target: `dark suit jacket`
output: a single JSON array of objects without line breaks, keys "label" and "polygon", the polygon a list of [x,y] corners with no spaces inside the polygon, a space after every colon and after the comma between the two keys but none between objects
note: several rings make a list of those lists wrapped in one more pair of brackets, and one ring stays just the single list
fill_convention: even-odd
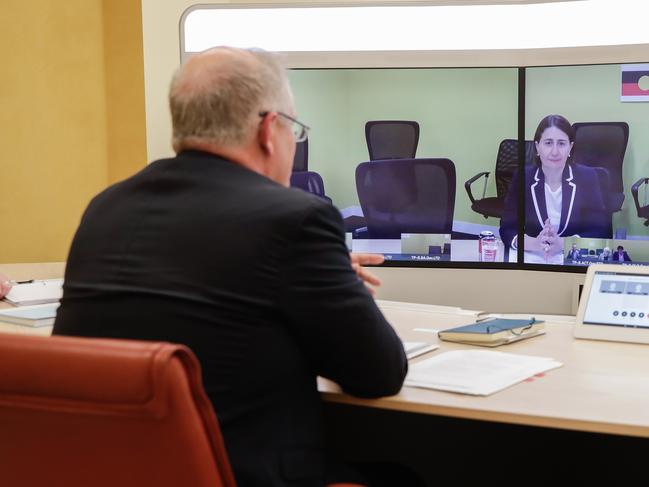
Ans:
[{"label": "dark suit jacket", "polygon": [[67,263],[63,296],[54,328],[55,334],[161,340],[187,344],[200,358],[206,390],[214,405],[239,486],[323,485],[326,472],[320,397],[315,384],[317,374],[335,380],[349,393],[367,398],[398,393],[407,369],[407,361],[400,341],[349,264],[341,216],[332,205],[303,191],[283,187],[262,176],[207,153],[187,151],[174,158],[156,161],[134,176],[105,190],[91,201],[74,238]]},{"label": "dark suit jacket", "polygon": [[570,249],[567,254],[566,257],[567,260],[579,260],[580,256],[580,252],[579,249]]},{"label": "dark suit jacket", "polygon": [[[612,230],[610,222],[610,213],[605,205],[599,177],[595,169],[577,164],[566,164],[562,177],[562,208],[558,234],[563,237],[578,235],[582,237],[610,238]],[[540,233],[548,216],[545,198],[545,188],[544,173],[538,165],[525,167],[525,234],[535,237]],[[500,229],[501,237],[505,245],[511,246],[517,234],[517,218],[519,174],[515,173],[506,198]]]},{"label": "dark suit jacket", "polygon": [[[615,262],[619,262],[619,251],[615,251],[612,255],[612,261]],[[626,251],[622,251],[623,253],[623,261],[631,261],[630,257],[629,256]]]}]

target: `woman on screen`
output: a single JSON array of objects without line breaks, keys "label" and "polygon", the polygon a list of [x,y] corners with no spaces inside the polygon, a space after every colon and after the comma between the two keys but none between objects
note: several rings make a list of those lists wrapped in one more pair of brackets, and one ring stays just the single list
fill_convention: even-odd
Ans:
[{"label": "woman on screen", "polygon": [[[575,136],[574,131],[569,121],[561,115],[548,115],[539,123],[534,137],[537,163],[525,168],[525,237],[524,242],[525,262],[563,264],[563,238],[571,236],[606,238],[610,236],[611,230],[597,169],[571,163]],[[504,243],[514,250],[518,247],[517,224],[518,172],[513,178],[506,200],[500,230],[501,237]]]}]

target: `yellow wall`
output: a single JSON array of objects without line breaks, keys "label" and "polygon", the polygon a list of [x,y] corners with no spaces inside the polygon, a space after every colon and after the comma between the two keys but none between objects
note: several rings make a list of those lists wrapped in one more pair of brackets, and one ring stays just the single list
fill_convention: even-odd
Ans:
[{"label": "yellow wall", "polygon": [[108,184],[113,183],[129,176],[143,167],[147,163],[146,146],[146,126],[144,106],[144,82],[141,5],[140,0],[103,0],[104,49],[108,140]]},{"label": "yellow wall", "polygon": [[0,224],[4,230],[0,239],[0,262],[59,261],[66,258],[71,239],[89,199],[112,181],[125,176],[144,164],[145,151],[142,50],[140,1],[136,0],[69,0],[65,2],[3,0],[0,40],[5,47],[0,88]]}]

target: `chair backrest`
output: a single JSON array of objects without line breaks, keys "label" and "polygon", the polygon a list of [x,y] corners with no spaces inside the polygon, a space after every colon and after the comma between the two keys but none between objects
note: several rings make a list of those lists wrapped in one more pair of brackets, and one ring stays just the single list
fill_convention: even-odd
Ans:
[{"label": "chair backrest", "polygon": [[415,158],[419,137],[419,124],[415,121],[389,120],[376,120],[366,122],[365,129],[365,134],[370,160],[396,159]]},{"label": "chair backrest", "polygon": [[609,171],[603,167],[592,167],[596,172],[600,184],[600,188],[605,206],[604,212],[600,216],[602,223],[602,228],[606,228],[606,233],[601,235],[600,238],[612,238],[612,217],[613,213],[616,209],[615,207],[616,203],[610,190],[611,180]]},{"label": "chair backrest", "polygon": [[187,347],[167,343],[63,337],[44,337],[2,334],[0,340],[0,474],[2,485],[26,485],[115,487],[171,486],[234,487],[235,483],[212,406],[203,389],[198,361]]},{"label": "chair backrest", "polygon": [[398,159],[366,162],[359,164],[356,170],[356,184],[359,199],[371,238],[400,238],[400,233],[450,234],[452,229],[456,187],[456,173],[454,163],[448,159]]},{"label": "chair backrest", "polygon": [[296,149],[294,157],[293,166],[293,171],[308,171],[308,139],[305,140],[296,144]]},{"label": "chair backrest", "polygon": [[576,163],[594,167],[603,167],[608,171],[610,178],[610,191],[620,193],[624,193],[623,176],[623,162],[629,136],[629,125],[625,122],[579,122],[572,125],[575,131],[574,159]]},{"label": "chair backrest", "polygon": [[301,172],[293,172],[291,175],[290,186],[293,187],[298,188],[316,195],[323,198],[326,198],[324,184],[322,177],[317,172],[309,171],[303,171]]},{"label": "chair backrest", "polygon": [[[505,198],[509,190],[514,172],[518,169],[518,139],[503,139],[500,144],[497,155],[495,172],[497,196],[500,198]],[[525,141],[525,166],[532,164],[534,161],[535,150],[533,141]]]}]

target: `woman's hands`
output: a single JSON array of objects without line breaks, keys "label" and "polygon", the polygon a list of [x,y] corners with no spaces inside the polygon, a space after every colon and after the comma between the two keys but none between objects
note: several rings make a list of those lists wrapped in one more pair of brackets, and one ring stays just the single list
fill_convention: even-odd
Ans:
[{"label": "woman's hands", "polygon": [[525,250],[541,254],[547,259],[551,256],[561,253],[563,253],[563,238],[558,236],[556,228],[551,225],[549,217],[544,223],[544,227],[543,228],[536,238],[525,235]]}]

